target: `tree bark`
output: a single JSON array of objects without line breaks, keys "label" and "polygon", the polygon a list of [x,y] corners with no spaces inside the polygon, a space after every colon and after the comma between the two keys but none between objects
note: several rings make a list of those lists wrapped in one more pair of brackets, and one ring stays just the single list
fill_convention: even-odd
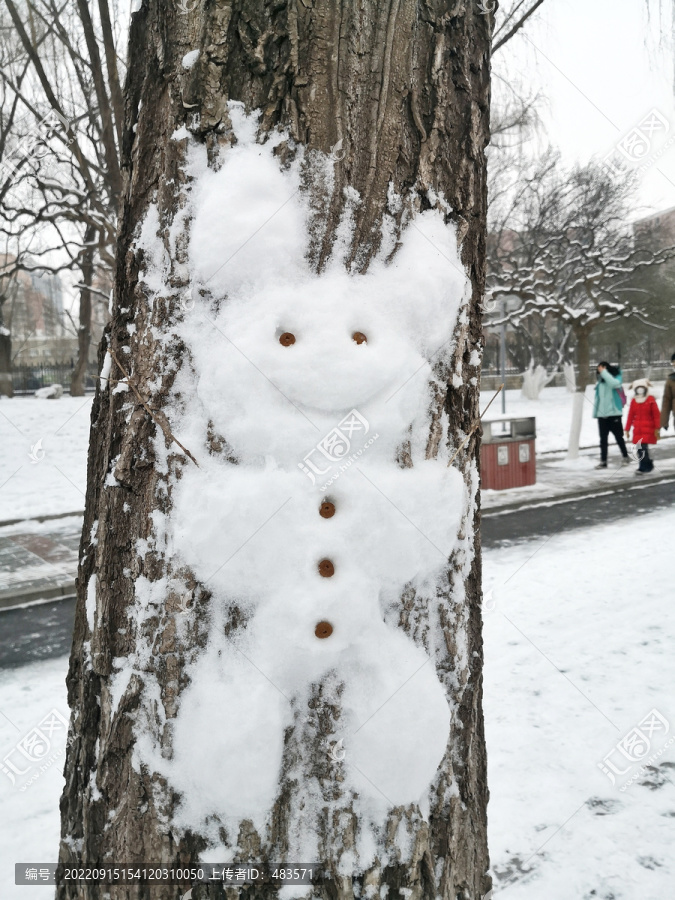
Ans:
[{"label": "tree bark", "polygon": [[4,394],[9,397],[13,397],[13,387],[11,357],[11,333],[2,333],[2,312],[0,307],[0,396]]},{"label": "tree bark", "polygon": [[85,233],[85,248],[82,253],[79,313],[78,340],[78,357],[71,378],[70,390],[71,396],[84,396],[86,371],[88,366],[91,337],[92,307],[92,293],[91,289],[93,281],[95,248],[93,244],[95,232],[92,226],[88,226]]},{"label": "tree bark", "polygon": [[[108,0],[98,0],[98,5],[108,78],[115,130],[118,142],[121,146],[121,141],[124,112],[124,103],[117,65],[117,53],[110,15]],[[120,174],[118,170],[118,179]]]},{"label": "tree bark", "polygon": [[[158,774],[132,764],[138,715],[149,715],[143,675],[133,674],[121,695],[112,700],[113,673],[142,646],[151,646],[146,669],[161,685],[155,737],[170,755],[170,732],[159,721],[175,717],[188,681],[183,668],[205,642],[205,624],[197,616],[187,633],[177,633],[176,618],[186,591],[197,608],[206,611],[210,593],[187,573],[177,571],[153,541],[152,513],[171,510],[170,476],[180,471],[185,458],[172,442],[167,419],[178,373],[188,362],[183,345],[159,340],[181,315],[180,299],[186,287],[186,240],[179,236],[168,279],[174,291],[149,305],[142,282],[146,259],[134,242],[151,202],[157,203],[166,249],[170,247],[169,229],[183,204],[185,149],[172,135],[184,125],[207,148],[213,165],[232,137],[226,101],[240,100],[247,110],[261,110],[260,129],[286,128],[290,139],[277,147],[281,165],[297,145],[327,152],[341,141],[345,155],[329,185],[305,169],[303,189],[310,200],[314,225],[307,256],[316,271],[324,269],[348,202],[345,187],[360,193],[347,260],[353,274],[365,272],[379,245],[390,183],[414,211],[437,204],[455,224],[473,293],[465,316],[459,319],[450,353],[434,361],[437,385],[426,443],[429,458],[445,445],[453,452],[470,435],[455,461],[474,496],[478,450],[478,351],[483,347],[479,307],[484,289],[486,182],[484,149],[488,139],[490,21],[471,0],[442,4],[396,0],[381,4],[246,1],[199,4],[184,17],[177,5],[150,0],[133,16],[123,144],[123,205],[119,234],[112,320],[98,356],[102,366],[107,346],[131,377],[134,391],[112,392],[107,384],[99,386],[94,400],[76,621],[68,684],[72,718],[63,797],[61,860],[70,863],[161,861],[165,864],[196,862],[207,841],[202,833],[177,834],[170,821],[178,799]],[[346,875],[337,869],[353,845],[358,823],[353,801],[344,795],[322,744],[339,714],[329,683],[316,684],[311,706],[322,711],[310,721],[301,715],[284,738],[285,757],[324,785],[326,804],[320,838],[327,877],[312,888],[311,897],[339,900],[409,888],[411,899],[478,900],[490,889],[486,833],[487,784],[482,712],[479,498],[464,513],[458,547],[449,560],[447,586],[439,602],[446,647],[436,672],[458,708],[427,818],[414,806],[393,808],[381,831],[390,856],[386,864]],[[289,777],[281,782],[268,833],[243,823],[235,836],[221,831],[222,841],[238,849],[237,860],[284,861],[304,787]],[[129,887],[59,886],[57,898],[176,898],[176,887],[134,885]],[[140,623],[133,614],[134,583],[141,575],[157,586],[166,575],[171,585],[154,614]],[[410,591],[401,598],[400,628],[421,645],[430,610]],[[159,424],[166,439],[170,473],[157,463],[155,438]],[[203,438],[212,453],[227,453],[226,443],[210,433]],[[197,887],[192,897],[226,897],[222,887]],[[183,55],[198,47],[201,54],[192,69],[182,67]],[[87,589],[95,590],[95,614],[87,618]],[[409,835],[407,851],[395,847],[399,828]],[[277,889],[259,886],[248,896],[273,897]],[[152,548],[141,560],[136,549],[140,540]],[[113,362],[111,378],[123,380],[122,367]],[[405,446],[400,462],[411,464]]]},{"label": "tree bark", "polygon": [[101,120],[101,135],[107,174],[110,181],[113,200],[113,207],[116,207],[120,188],[121,177],[118,154],[115,139],[115,126],[105,84],[100,56],[99,48],[88,6],[86,0],[77,0],[78,10],[82,25],[90,61],[92,77],[96,92]]}]

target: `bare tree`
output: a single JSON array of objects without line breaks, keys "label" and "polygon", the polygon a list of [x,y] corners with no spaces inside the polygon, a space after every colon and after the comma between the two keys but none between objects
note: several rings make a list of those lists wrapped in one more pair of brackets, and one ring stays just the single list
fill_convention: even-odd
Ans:
[{"label": "bare tree", "polygon": [[3,393],[9,397],[13,397],[12,362],[12,345],[10,324],[11,320],[11,308],[18,289],[16,274],[9,276],[0,276],[0,397]]},{"label": "bare tree", "polygon": [[[539,113],[543,100],[541,93],[534,87],[532,78],[525,79],[516,71],[513,54],[510,47],[495,56],[496,51],[502,48],[532,20],[532,16],[542,5],[545,0],[512,0],[506,3],[500,3],[496,9],[493,36],[493,45],[491,117],[490,172],[490,199],[495,188],[495,180],[499,181],[500,170],[506,167],[517,167],[519,151],[526,140],[532,137],[539,124]],[[485,0],[484,6],[494,11],[497,3]]]},{"label": "bare tree", "polygon": [[545,0],[511,0],[511,3],[500,3],[493,36],[492,50],[493,55],[506,44],[519,32],[542,5]]},{"label": "bare tree", "polygon": [[489,268],[489,287],[492,298],[514,298],[518,301],[508,313],[494,316],[493,324],[509,321],[518,326],[533,318],[542,326],[546,319],[559,322],[565,335],[570,330],[575,341],[578,374],[568,452],[570,458],[577,458],[585,389],[589,383],[590,363],[590,335],[599,325],[623,318],[633,318],[644,323],[651,321],[647,292],[634,285],[636,274],[658,265],[673,256],[673,248],[653,249],[649,241],[634,238],[629,222],[635,183],[629,179],[614,180],[604,167],[594,163],[567,173],[562,171],[557,156],[549,154],[518,183],[501,205],[500,214],[493,216],[497,226],[490,239]]},{"label": "bare tree", "polygon": [[34,268],[50,272],[80,269],[80,319],[78,327],[78,360],[71,383],[71,394],[82,395],[90,342],[92,299],[108,300],[97,292],[96,281],[108,281],[112,266],[118,200],[121,187],[119,156],[122,106],[117,47],[121,29],[112,29],[119,16],[111,16],[108,0],[98,0],[98,20],[94,22],[89,4],[79,0],[75,7],[55,0],[32,0],[20,10],[12,0],[4,0],[13,27],[9,43],[21,62],[2,70],[2,89],[21,116],[15,115],[9,128],[13,144],[5,146],[5,170],[0,185],[0,227],[14,244],[13,269]]}]

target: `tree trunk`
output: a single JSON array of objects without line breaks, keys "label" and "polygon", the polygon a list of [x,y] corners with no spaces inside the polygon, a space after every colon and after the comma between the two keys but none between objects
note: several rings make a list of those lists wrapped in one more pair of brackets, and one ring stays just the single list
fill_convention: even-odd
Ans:
[{"label": "tree trunk", "polygon": [[[472,0],[458,0],[452,8],[394,0],[381,4],[316,2],[186,4],[196,8],[183,16],[179,5],[150,0],[133,16],[123,153],[124,188],[111,323],[98,361],[111,380],[102,380],[94,399],[76,620],[68,683],[72,717],[62,802],[61,861],[184,864],[221,858],[245,862],[320,862],[323,873],[306,896],[335,900],[403,893],[413,899],[478,900],[490,889],[486,835],[486,763],[481,705],[482,669],[477,421],[485,242],[485,147],[488,136],[490,20]],[[180,540],[169,550],[178,518],[180,481],[207,479],[185,515],[198,513],[223,477],[233,478],[251,437],[235,417],[188,428],[190,411],[211,401],[209,378],[194,378],[210,323],[229,311],[240,287],[255,279],[277,252],[263,230],[290,209],[309,210],[304,262],[311,285],[342,285],[345,307],[351,290],[362,291],[364,313],[372,306],[363,284],[385,284],[388,260],[415,238],[420,254],[415,286],[400,311],[391,281],[393,339],[410,348],[421,337],[398,326],[427,302],[426,255],[448,275],[448,299],[432,323],[417,320],[420,331],[450,329],[451,339],[427,352],[416,422],[390,454],[391,477],[424,466],[465,483],[454,543],[443,572],[428,591],[407,581],[386,610],[388,635],[430,658],[452,712],[444,755],[420,802],[388,802],[378,818],[350,786],[349,762],[326,752],[348,711],[348,686],[334,667],[291,694],[281,734],[272,720],[262,744],[282,741],[282,758],[272,810],[263,820],[218,807],[202,827],[186,821],[183,801],[207,802],[202,794],[177,789],[167,769],[179,758],[180,726],[212,640],[213,617],[226,610],[218,640],[227,648],[255,631],[249,608],[226,597],[227,587],[184,564]],[[296,172],[299,188],[239,229],[247,203],[233,203],[233,221],[201,226],[195,195],[202,149],[213,177],[226,177],[231,153],[248,153],[239,109],[260,111],[258,140],[272,185]],[[176,886],[59,886],[57,898],[177,898]],[[424,232],[423,212],[455,229],[469,289],[461,302],[453,293],[457,278],[452,241],[439,249],[437,233]],[[242,761],[234,753],[202,773],[198,762],[174,774],[216,784]],[[199,278],[197,257],[212,240],[222,241],[213,278]],[[287,436],[260,413],[260,427],[271,435],[259,458],[272,458]],[[212,737],[205,725],[193,745],[236,741],[236,727]],[[277,280],[301,309],[303,287],[285,279],[282,254]],[[272,466],[280,478],[297,478],[301,455]],[[238,341],[225,332],[223,366],[236,365]],[[230,187],[255,192],[258,178],[244,172]],[[250,314],[240,327],[256,326],[261,299],[249,296]],[[227,896],[221,886],[196,887],[192,898]],[[389,537],[356,532],[377,554]],[[217,366],[213,376],[225,400],[241,383],[221,383]],[[267,884],[247,895],[276,897],[277,886]],[[419,725],[408,721],[399,737],[404,744]],[[394,378],[393,389],[416,373],[401,369]],[[262,402],[252,390],[241,416]],[[298,334],[297,351],[311,332],[311,319]],[[191,67],[181,60],[197,47],[201,54]],[[334,490],[354,491],[352,473]],[[350,326],[357,344],[361,322],[357,317]],[[217,657],[226,668],[234,649]],[[377,352],[376,330],[365,341]],[[261,210],[271,189],[261,185]],[[204,342],[189,335],[204,326]],[[214,681],[216,704],[225,695]],[[345,411],[324,418],[337,424]],[[364,516],[372,496],[363,493]],[[314,859],[300,860],[309,845]]]},{"label": "tree trunk", "polygon": [[78,356],[71,378],[70,392],[72,396],[84,396],[85,390],[85,380],[91,340],[92,300],[91,286],[93,282],[95,249],[92,244],[96,233],[92,227],[88,226],[85,233],[85,248],[82,254],[78,338]]},{"label": "tree trunk", "polygon": [[575,330],[577,353],[578,376],[576,380],[573,402],[572,417],[568,447],[567,458],[571,460],[579,459],[579,452],[580,438],[585,402],[585,390],[589,381],[590,352],[589,341],[589,330],[581,328]]},{"label": "tree trunk", "polygon": [[3,326],[2,315],[2,310],[0,306],[0,396],[4,394],[9,397],[13,397],[13,384],[11,368],[11,334],[8,329]]}]

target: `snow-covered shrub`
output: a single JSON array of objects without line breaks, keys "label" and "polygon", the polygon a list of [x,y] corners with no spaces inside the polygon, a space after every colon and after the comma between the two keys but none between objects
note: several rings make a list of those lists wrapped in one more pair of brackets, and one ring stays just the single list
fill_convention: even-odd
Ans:
[{"label": "snow-covered shrub", "polygon": [[63,395],[63,387],[59,384],[53,384],[36,390],[35,397],[41,399],[60,399]]}]

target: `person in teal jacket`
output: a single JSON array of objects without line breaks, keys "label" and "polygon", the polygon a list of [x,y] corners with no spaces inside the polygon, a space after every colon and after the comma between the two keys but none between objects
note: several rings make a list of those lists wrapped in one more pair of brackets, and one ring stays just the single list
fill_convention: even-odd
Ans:
[{"label": "person in teal jacket", "polygon": [[607,361],[598,363],[593,411],[593,415],[598,421],[600,440],[601,461],[596,468],[607,468],[608,446],[608,437],[610,433],[614,436],[623,458],[623,464],[630,463],[623,435],[622,424],[622,395],[619,391],[622,387],[622,377],[620,369],[611,365]]}]

